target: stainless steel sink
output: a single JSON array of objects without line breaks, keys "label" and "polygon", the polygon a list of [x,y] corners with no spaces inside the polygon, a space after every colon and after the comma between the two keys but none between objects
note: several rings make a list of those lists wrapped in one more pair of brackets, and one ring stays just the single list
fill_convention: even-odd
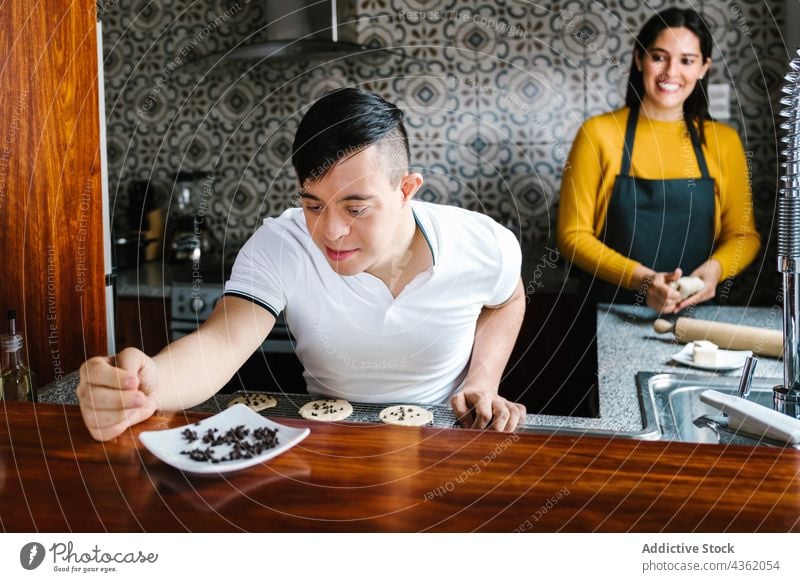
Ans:
[{"label": "stainless steel sink", "polygon": [[[698,443],[731,444],[779,446],[785,445],[768,439],[760,439],[737,433],[727,427],[726,419],[719,411],[700,401],[699,396],[703,391],[711,389],[724,393],[736,394],[739,381],[737,377],[704,376],[664,373],[638,372],[637,377],[637,386],[639,393],[649,395],[662,439]],[[753,378],[752,389],[748,399],[772,409],[773,386],[782,383],[780,379]]]},{"label": "stainless steel sink", "polygon": [[584,436],[646,440],[661,440],[662,435],[658,425],[656,412],[646,383],[637,387],[637,402],[642,424],[641,428],[626,430],[613,429],[601,426],[593,426],[595,421],[600,425],[606,424],[600,419],[594,419],[575,417],[553,417],[545,415],[529,415],[527,421],[518,428],[516,432],[553,435]]}]

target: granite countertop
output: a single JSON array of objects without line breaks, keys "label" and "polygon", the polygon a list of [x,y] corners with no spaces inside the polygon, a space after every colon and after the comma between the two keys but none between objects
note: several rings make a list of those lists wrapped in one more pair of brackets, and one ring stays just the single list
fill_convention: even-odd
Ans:
[{"label": "granite countertop", "polygon": [[[597,312],[598,330],[598,372],[600,407],[600,418],[587,420],[586,426],[593,428],[598,422],[605,428],[624,431],[642,429],[642,421],[635,391],[635,376],[637,372],[667,372],[690,375],[709,376],[717,375],[739,377],[742,370],[726,372],[712,372],[690,367],[671,361],[669,357],[682,349],[683,345],[675,342],[673,334],[657,334],[653,329],[653,323],[657,317],[653,311],[645,307],[600,305]],[[780,308],[701,306],[695,308],[691,314],[683,313],[678,315],[701,319],[769,329],[781,330],[782,316]],[[783,364],[779,359],[759,356],[755,376],[759,378],[778,378],[782,380]],[[675,316],[668,316],[669,320],[674,321]]]},{"label": "granite countertop", "polygon": [[142,263],[138,269],[129,269],[117,271],[115,284],[117,297],[139,297],[162,298],[170,296],[171,290],[173,266],[158,259],[157,261]]}]

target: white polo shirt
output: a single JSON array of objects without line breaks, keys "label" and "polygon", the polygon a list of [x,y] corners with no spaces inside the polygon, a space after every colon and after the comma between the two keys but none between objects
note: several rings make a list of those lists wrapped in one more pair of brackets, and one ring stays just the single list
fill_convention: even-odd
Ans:
[{"label": "white polo shirt", "polygon": [[311,239],[301,208],[288,209],[279,218],[268,218],[240,250],[224,294],[246,298],[276,314],[284,311],[286,321],[296,341],[295,350],[304,368],[308,392],[357,402],[376,403],[398,402],[441,403],[458,391],[465,377],[473,345],[477,319],[483,307],[501,305],[513,295],[521,273],[521,251],[514,234],[485,215],[454,207],[411,201],[415,219],[432,252],[433,266],[413,279],[395,299],[384,282],[366,272],[347,277],[337,274]]}]

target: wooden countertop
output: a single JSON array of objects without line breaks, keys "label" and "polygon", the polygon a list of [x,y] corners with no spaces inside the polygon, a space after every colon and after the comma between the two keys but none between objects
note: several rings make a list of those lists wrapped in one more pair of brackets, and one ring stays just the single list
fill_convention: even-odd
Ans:
[{"label": "wooden countertop", "polygon": [[328,424],[291,420],[286,424],[311,427],[311,435],[298,446],[266,464],[220,477],[190,477],[156,460],[135,438],[139,431],[178,426],[206,416],[198,413],[158,415],[108,444],[92,441],[75,406],[0,402],[0,528],[4,531],[123,531],[128,532],[213,531],[572,531],[779,532],[800,531],[800,451],[579,437],[504,434],[458,429],[409,428],[358,424]]}]

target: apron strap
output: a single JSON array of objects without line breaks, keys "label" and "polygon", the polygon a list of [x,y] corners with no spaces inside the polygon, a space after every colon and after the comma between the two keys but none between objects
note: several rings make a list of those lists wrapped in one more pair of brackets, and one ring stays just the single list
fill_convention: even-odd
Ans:
[{"label": "apron strap", "polygon": [[639,112],[638,108],[630,108],[626,128],[625,142],[623,148],[622,160],[620,172],[620,175],[627,176],[630,174],[631,160]]},{"label": "apron strap", "polygon": [[[629,114],[626,126],[625,142],[623,148],[622,159],[620,171],[620,175],[627,176],[630,174],[631,166],[631,160],[639,112],[639,108],[631,108]],[[686,126],[688,130],[702,178],[710,178],[710,174],[707,166],[705,157],[693,122],[688,122]]]},{"label": "apron strap", "polygon": [[700,169],[702,178],[710,178],[710,176],[698,134],[693,121],[689,121],[688,123],[685,123],[691,139],[699,168]]}]

